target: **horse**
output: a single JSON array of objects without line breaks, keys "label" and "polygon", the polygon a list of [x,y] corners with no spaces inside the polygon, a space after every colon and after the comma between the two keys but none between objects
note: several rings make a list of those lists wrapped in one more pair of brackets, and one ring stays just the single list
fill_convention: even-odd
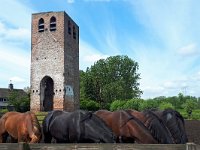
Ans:
[{"label": "horse", "polygon": [[104,121],[94,114],[92,112],[80,110],[77,110],[73,112],[67,112],[59,110],[55,110],[48,113],[45,117],[43,122],[43,126],[44,142],[47,143],[51,143],[52,138],[54,138],[55,139],[57,143],[115,143],[116,139],[116,138],[111,129],[106,125]]},{"label": "horse", "polygon": [[3,115],[0,119],[0,143],[5,143],[9,134],[11,138],[11,142],[13,142],[17,140],[19,142],[36,143],[40,142],[40,141],[42,137],[41,133],[41,129],[38,121],[34,113],[29,111],[25,113],[16,112],[12,111],[14,112],[8,112]]},{"label": "horse", "polygon": [[156,110],[153,111],[154,113],[155,114],[164,122],[166,126],[169,130],[175,143],[178,144],[184,144],[188,142],[187,133],[186,135],[185,126],[184,119],[180,113],[175,110],[171,109],[167,109],[162,111]]},{"label": "horse", "polygon": [[129,142],[133,143],[134,142],[145,144],[156,144],[158,143],[153,137],[148,129],[144,126],[142,122],[137,119],[136,117],[132,116],[125,111],[121,110],[112,112],[107,110],[99,110],[93,113],[97,114],[96,115],[103,119],[106,123],[112,130],[117,137],[117,142],[121,143],[121,142],[125,143]]},{"label": "horse", "polygon": [[160,144],[173,144],[174,142],[172,136],[170,132],[161,119],[157,116],[151,111],[150,110],[146,110],[142,112],[141,112],[134,110],[128,109],[130,110],[125,110],[125,111],[138,119],[148,128],[152,135],[158,142]]}]

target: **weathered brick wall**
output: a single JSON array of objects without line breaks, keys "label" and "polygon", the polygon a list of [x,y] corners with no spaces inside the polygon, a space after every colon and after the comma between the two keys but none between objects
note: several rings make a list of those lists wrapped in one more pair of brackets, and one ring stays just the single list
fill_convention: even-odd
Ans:
[{"label": "weathered brick wall", "polygon": [[[76,39],[73,39],[73,29],[71,35],[68,34],[68,21],[70,20],[76,27],[78,34],[78,26],[63,12],[51,12],[47,13],[40,13],[32,15],[32,44],[31,67],[31,111],[40,111],[40,82],[45,76],[49,76],[53,80],[54,84],[53,109],[58,109],[73,110],[79,107],[79,45],[78,36],[76,36]],[[56,31],[50,31],[49,28],[50,19],[53,15],[56,19]],[[38,32],[38,22],[40,18],[44,18],[45,32]],[[66,95],[66,86],[70,86],[73,90],[73,95]]]},{"label": "weathered brick wall", "polygon": [[[79,28],[77,24],[71,19],[68,18],[70,18],[66,13],[65,16],[64,21],[67,25],[66,27],[65,25],[65,32],[64,30],[65,39],[68,39],[64,41],[65,43],[65,66],[65,85],[69,85],[72,87],[73,91],[73,99],[71,96],[65,95],[65,104],[64,106],[67,111],[70,102],[71,104],[72,100],[74,104],[74,109],[78,109],[79,107]],[[68,24],[70,20],[71,30],[71,34],[68,33],[68,25]],[[73,28],[74,26],[75,30],[76,38],[74,38]],[[70,54],[72,55],[67,55]],[[72,109],[71,107],[70,109]]]}]

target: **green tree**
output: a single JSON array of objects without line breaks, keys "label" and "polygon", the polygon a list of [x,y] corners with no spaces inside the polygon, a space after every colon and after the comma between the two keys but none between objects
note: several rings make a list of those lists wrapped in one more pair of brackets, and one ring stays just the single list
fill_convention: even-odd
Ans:
[{"label": "green tree", "polygon": [[106,59],[101,59],[94,64],[91,68],[87,68],[83,79],[84,93],[85,98],[97,101],[101,106],[101,108],[105,108],[107,105],[107,103],[111,103],[112,101],[122,99],[124,100],[129,99],[136,98],[140,97],[140,96],[142,92],[139,88],[139,84],[138,80],[140,79],[140,75],[141,74],[137,73],[139,67],[137,62],[136,62],[132,60],[126,56],[121,56],[117,55],[119,56],[113,56],[109,57]]},{"label": "green tree", "polygon": [[191,116],[193,111],[197,106],[197,102],[193,101],[195,100],[188,99],[188,101],[187,99],[185,104],[183,104],[186,112],[187,112],[189,119]]},{"label": "green tree", "polygon": [[93,111],[95,111],[99,109],[100,107],[99,103],[96,102],[91,100],[81,100],[80,103],[80,108],[84,110]]},{"label": "green tree", "polygon": [[110,110],[112,111],[125,109],[124,108],[125,103],[126,105],[126,101],[122,100],[116,100],[112,102],[110,106]]},{"label": "green tree", "polygon": [[159,105],[160,104],[156,101],[158,100],[151,99],[147,99],[149,100],[145,100],[142,102],[140,108],[141,106],[141,110],[152,109],[158,109]]},{"label": "green tree", "polygon": [[168,108],[174,109],[174,107],[171,103],[167,102],[163,102],[159,105],[159,109],[161,110],[170,109]]},{"label": "green tree", "polygon": [[9,105],[10,105],[14,106],[15,110],[21,112],[25,112],[30,110],[30,93],[24,94],[21,93],[21,92],[13,90],[14,91],[10,92],[9,97],[8,95]]},{"label": "green tree", "polygon": [[139,111],[141,110],[141,106],[144,100],[140,99],[130,99],[132,100],[127,100],[123,107],[125,108],[123,109],[133,109]]}]

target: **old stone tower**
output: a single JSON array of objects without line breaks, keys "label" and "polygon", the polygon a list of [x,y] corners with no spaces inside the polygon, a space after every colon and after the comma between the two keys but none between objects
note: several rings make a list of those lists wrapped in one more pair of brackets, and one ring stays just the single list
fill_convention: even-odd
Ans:
[{"label": "old stone tower", "polygon": [[31,106],[31,111],[48,111],[57,109],[62,110],[72,111],[79,108],[79,28],[75,22],[64,12],[46,12],[44,13],[40,13],[32,14],[32,24],[31,47]]}]

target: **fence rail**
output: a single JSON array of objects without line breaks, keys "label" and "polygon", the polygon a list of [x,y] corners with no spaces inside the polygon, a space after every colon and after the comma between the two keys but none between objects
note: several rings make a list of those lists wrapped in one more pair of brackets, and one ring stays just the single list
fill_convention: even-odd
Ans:
[{"label": "fence rail", "polygon": [[4,144],[0,144],[0,149],[7,150],[162,150],[198,150],[200,149],[200,145],[197,145],[193,143],[181,144],[46,144],[42,143],[36,144],[16,143],[2,143]]}]

